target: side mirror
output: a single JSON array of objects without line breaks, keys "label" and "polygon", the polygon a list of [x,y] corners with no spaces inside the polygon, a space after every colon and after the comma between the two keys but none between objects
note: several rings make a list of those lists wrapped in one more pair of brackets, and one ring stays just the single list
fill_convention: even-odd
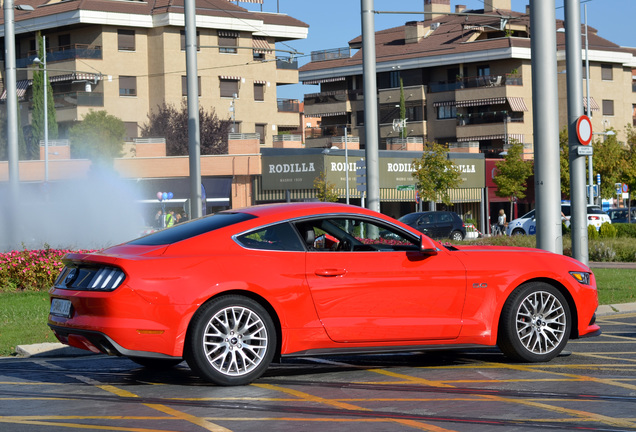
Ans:
[{"label": "side mirror", "polygon": [[429,238],[423,235],[420,235],[420,252],[427,255],[437,255],[438,251],[438,249],[433,241]]}]

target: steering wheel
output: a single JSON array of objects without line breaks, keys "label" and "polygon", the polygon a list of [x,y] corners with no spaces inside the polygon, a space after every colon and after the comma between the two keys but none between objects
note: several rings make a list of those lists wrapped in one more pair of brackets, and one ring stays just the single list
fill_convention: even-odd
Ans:
[{"label": "steering wheel", "polygon": [[353,246],[351,242],[347,239],[342,239],[338,244],[336,250],[339,251],[351,251],[353,250]]}]

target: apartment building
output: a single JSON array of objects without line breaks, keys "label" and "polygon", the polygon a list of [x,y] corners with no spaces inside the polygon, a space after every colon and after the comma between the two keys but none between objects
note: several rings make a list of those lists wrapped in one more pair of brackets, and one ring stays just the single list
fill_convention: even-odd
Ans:
[{"label": "apartment building", "polygon": [[[499,158],[512,139],[524,143],[528,159],[533,155],[532,79],[529,10],[521,12],[511,11],[511,0],[495,0],[484,2],[484,10],[467,10],[460,4],[451,10],[451,0],[424,0],[425,20],[375,32],[377,78],[379,129],[381,149],[399,149],[413,141],[434,141],[448,144],[451,151],[482,153],[488,158]],[[349,41],[348,47],[312,53],[312,61],[300,68],[300,81],[309,84],[320,84],[320,93],[305,95],[305,115],[322,116],[322,134],[306,142],[307,146],[330,147],[333,136],[342,136],[345,124],[350,134],[359,137],[360,145],[364,149],[364,103],[362,65],[362,37]],[[624,126],[634,122],[636,99],[632,70],[636,65],[634,50],[621,47],[599,36],[594,28],[588,26],[590,98],[593,129],[600,132],[612,127],[617,130],[619,141],[624,139]],[[559,119],[562,127],[566,126],[567,106],[564,33],[557,32],[559,100]],[[407,122],[405,128],[394,127],[394,120],[400,118],[400,81],[403,85]],[[557,28],[563,28],[563,21],[557,21]],[[580,103],[585,107],[586,97]]]},{"label": "apartment building", "polygon": [[[105,110],[125,121],[128,139],[139,137],[140,127],[148,121],[148,114],[159,105],[166,103],[180,106],[187,93],[185,53],[184,0],[167,1],[153,0],[24,0],[20,2],[33,6],[35,11],[15,11],[17,81],[21,125],[29,125],[32,106],[32,72],[37,51],[38,32],[46,38],[46,58],[48,74],[53,88],[60,137],[64,139],[69,128],[91,110]],[[196,0],[199,101],[200,106],[209,112],[213,110],[220,119],[232,119],[235,133],[259,134],[261,146],[272,146],[274,135],[299,128],[298,101],[277,99],[277,86],[298,83],[298,65],[291,52],[276,51],[276,43],[307,38],[308,25],[287,15],[249,11],[227,0]],[[4,41],[3,17],[0,35]],[[6,99],[6,90],[2,89],[2,99]]]}]

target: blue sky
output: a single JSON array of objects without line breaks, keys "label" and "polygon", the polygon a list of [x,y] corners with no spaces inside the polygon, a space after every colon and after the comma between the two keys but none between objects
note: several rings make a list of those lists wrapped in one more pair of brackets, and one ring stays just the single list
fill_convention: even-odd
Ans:
[{"label": "blue sky", "polygon": [[[361,0],[264,0],[263,11],[285,13],[310,25],[308,39],[288,42],[288,46],[304,54],[298,58],[301,66],[309,61],[309,56],[312,51],[343,47],[347,46],[349,40],[361,35]],[[636,33],[633,28],[636,17],[636,0],[581,0],[581,19],[583,23],[583,5],[587,5],[588,17],[588,25],[597,29],[600,36],[622,46],[636,47]],[[423,11],[424,0],[374,0],[374,9],[378,11]],[[406,22],[422,19],[422,15],[404,14],[375,14],[375,29],[379,30],[402,25]],[[278,98],[303,99],[303,94],[319,91],[317,86],[306,86],[300,85],[279,87]],[[484,0],[451,0],[451,10],[454,11],[456,4],[464,4],[470,9],[483,9]],[[530,0],[511,0],[512,10],[523,12]],[[563,0],[555,0],[556,18],[563,18]],[[260,5],[239,2],[240,6],[253,10],[260,10]],[[278,48],[283,48],[282,44],[277,44]]]}]

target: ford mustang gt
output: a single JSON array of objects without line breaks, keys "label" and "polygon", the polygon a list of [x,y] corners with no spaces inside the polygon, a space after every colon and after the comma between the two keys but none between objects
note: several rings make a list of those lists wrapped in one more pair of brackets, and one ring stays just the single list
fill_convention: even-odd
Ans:
[{"label": "ford mustang gt", "polygon": [[49,326],[62,343],[99,353],[126,356],[147,367],[169,367],[185,360],[195,375],[219,385],[244,385],[263,375],[271,362],[282,357],[391,352],[460,347],[495,346],[514,361],[545,362],[560,354],[569,339],[600,334],[594,318],[598,302],[594,276],[588,267],[568,257],[536,249],[484,246],[457,246],[440,244],[393,218],[362,208],[340,204],[295,203],[258,206],[221,212],[169,228],[93,254],[67,254],[64,267],[50,292]]}]

